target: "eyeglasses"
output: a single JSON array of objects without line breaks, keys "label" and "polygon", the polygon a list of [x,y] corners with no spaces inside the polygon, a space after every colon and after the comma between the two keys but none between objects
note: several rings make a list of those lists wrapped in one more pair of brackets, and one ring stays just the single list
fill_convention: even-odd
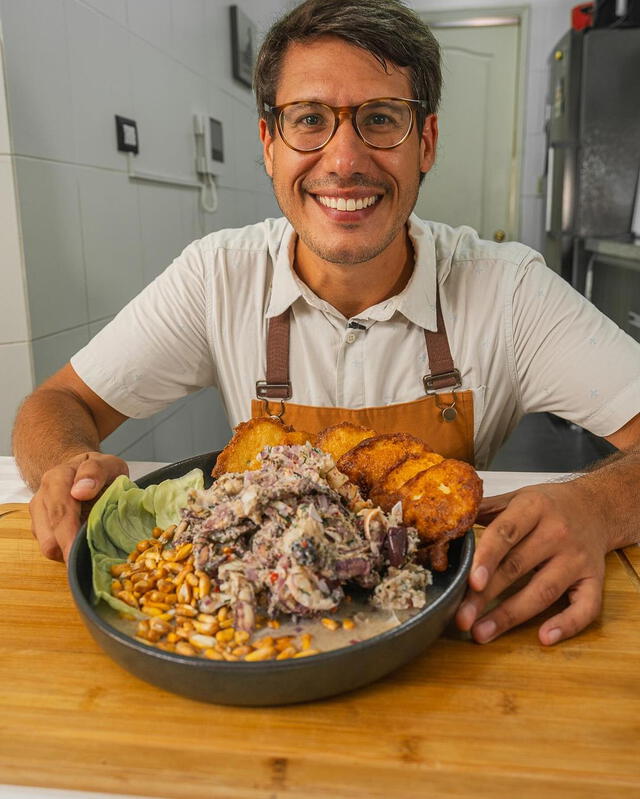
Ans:
[{"label": "eyeglasses", "polygon": [[275,106],[264,105],[264,110],[274,115],[278,132],[286,145],[299,152],[310,152],[319,150],[326,146],[336,133],[342,117],[349,116],[356,133],[365,144],[375,149],[391,149],[397,147],[410,135],[414,122],[414,109],[421,107],[426,109],[426,101],[401,98],[375,98],[357,105],[336,107],[313,101],[297,101]]}]

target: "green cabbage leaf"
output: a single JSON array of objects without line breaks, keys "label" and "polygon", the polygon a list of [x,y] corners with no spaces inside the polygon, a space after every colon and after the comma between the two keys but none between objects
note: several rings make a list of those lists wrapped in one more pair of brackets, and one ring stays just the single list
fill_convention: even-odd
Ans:
[{"label": "green cabbage leaf", "polygon": [[141,613],[111,594],[111,566],[124,562],[139,541],[151,537],[153,528],[157,526],[163,529],[180,522],[180,510],[186,506],[189,490],[204,488],[203,470],[195,469],[180,478],[170,479],[144,489],[140,488],[126,476],[119,476],[104,492],[94,505],[90,513],[87,524],[87,537],[92,559],[93,590],[96,604],[101,598],[117,611],[143,618]]}]

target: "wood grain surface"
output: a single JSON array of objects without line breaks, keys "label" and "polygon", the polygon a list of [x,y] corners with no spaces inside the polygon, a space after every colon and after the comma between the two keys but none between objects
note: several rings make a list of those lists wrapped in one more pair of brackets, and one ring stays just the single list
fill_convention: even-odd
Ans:
[{"label": "wood grain surface", "polygon": [[321,702],[271,709],[232,708],[201,703],[166,693],[131,676],[102,653],[84,627],[67,589],[65,566],[43,559],[32,537],[26,506],[4,513],[0,505],[1,620],[0,654],[0,782],[183,799],[218,798],[284,799],[422,797],[550,799],[640,796],[640,586],[615,552],[608,556],[603,610],[599,621],[578,637],[547,650],[537,643],[538,619],[486,646],[477,646],[451,630],[413,662],[368,688]]}]

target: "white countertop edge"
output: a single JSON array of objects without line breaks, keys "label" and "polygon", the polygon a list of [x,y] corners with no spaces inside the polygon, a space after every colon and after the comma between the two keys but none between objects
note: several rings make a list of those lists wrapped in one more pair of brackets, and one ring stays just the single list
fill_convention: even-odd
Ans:
[{"label": "white countertop edge", "polygon": [[[101,793],[63,789],[53,789],[41,787],[34,787],[0,784],[0,799],[154,799],[153,797],[142,797],[137,795],[121,794]],[[154,797],[157,799],[162,799],[159,797]]]}]

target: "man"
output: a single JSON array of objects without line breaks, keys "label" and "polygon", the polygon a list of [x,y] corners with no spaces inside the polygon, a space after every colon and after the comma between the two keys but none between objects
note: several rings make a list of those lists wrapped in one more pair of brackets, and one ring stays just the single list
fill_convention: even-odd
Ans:
[{"label": "man", "polygon": [[[470,229],[423,222],[411,215],[421,180],[435,162],[440,79],[438,45],[422,22],[397,0],[308,0],[277,23],[266,38],[256,66],[256,89],[265,164],[285,219],[211,235],[193,244],[81,352],[26,400],[15,425],[15,454],[26,481],[37,491],[31,505],[35,533],[46,556],[65,557],[79,525],[81,502],[89,502],[127,466],[120,458],[99,453],[99,442],[128,417],[151,415],[182,395],[206,385],[218,385],[232,423],[266,412],[281,414],[286,422],[311,430],[342,418],[365,422],[378,430],[409,430],[422,435],[437,450],[485,465],[524,411],[555,411],[601,435],[623,451],[640,444],[640,347],[543,265],[539,256],[521,245],[481,242]],[[458,613],[458,624],[482,644],[542,611],[566,594],[570,605],[543,622],[539,641],[548,646],[581,630],[597,616],[600,607],[605,553],[639,539],[636,498],[640,456],[631,453],[573,482],[532,488],[484,501],[482,518],[490,521],[475,554],[468,594]],[[487,604],[522,576],[534,574],[528,584],[485,614]]]}]

